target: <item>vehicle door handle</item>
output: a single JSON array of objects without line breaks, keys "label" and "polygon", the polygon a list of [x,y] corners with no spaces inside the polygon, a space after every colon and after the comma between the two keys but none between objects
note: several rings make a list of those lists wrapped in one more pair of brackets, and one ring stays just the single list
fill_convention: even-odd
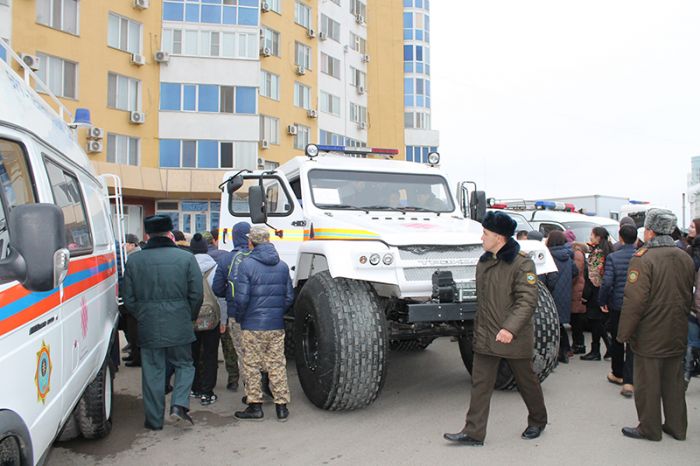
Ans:
[{"label": "vehicle door handle", "polygon": [[302,227],[306,226],[306,221],[304,220],[298,220],[300,221],[295,221],[291,222],[291,225],[297,227]]}]

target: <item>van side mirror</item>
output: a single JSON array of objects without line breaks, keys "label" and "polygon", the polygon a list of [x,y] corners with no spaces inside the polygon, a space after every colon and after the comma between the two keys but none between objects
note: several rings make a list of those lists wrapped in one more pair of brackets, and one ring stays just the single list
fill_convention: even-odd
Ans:
[{"label": "van side mirror", "polygon": [[34,292],[40,292],[52,290],[61,284],[67,275],[70,255],[69,251],[65,248],[66,242],[64,218],[63,211],[54,204],[27,204],[14,207],[9,213],[9,230],[11,237],[10,247],[11,251],[8,257],[0,261],[0,283],[17,280],[27,289]]},{"label": "van side mirror", "polygon": [[250,216],[252,224],[263,224],[267,222],[267,218],[265,202],[265,193],[263,187],[259,185],[254,185],[249,187],[248,198]]},{"label": "van side mirror", "polygon": [[486,210],[487,204],[486,199],[486,195],[484,191],[474,191],[471,193],[470,206],[470,217],[480,223],[482,222],[486,214]]},{"label": "van side mirror", "polygon": [[235,192],[243,186],[244,182],[243,177],[240,175],[236,175],[228,180],[226,183],[227,194],[231,194]]}]

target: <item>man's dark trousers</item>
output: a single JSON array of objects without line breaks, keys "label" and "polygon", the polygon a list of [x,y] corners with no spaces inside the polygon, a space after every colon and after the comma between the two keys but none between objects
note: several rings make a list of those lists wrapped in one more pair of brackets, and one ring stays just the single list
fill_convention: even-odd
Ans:
[{"label": "man's dark trousers", "polygon": [[189,396],[195,372],[191,351],[191,344],[160,348],[141,348],[142,372],[142,381],[145,417],[147,426],[154,428],[159,428],[163,426],[165,403],[165,392],[166,364],[171,363],[175,370],[175,382],[170,406],[176,405],[189,409]]},{"label": "man's dark trousers", "polygon": [[633,373],[634,357],[629,344],[620,343],[616,338],[618,332],[620,316],[620,310],[615,310],[611,309],[608,323],[611,340],[610,352],[611,358],[611,365],[613,376],[623,379],[623,383],[633,385]]},{"label": "man's dark trousers", "polygon": [[683,355],[667,358],[649,358],[635,354],[634,372],[635,390],[634,398],[639,420],[639,430],[646,437],[652,440],[662,440],[662,423],[661,410],[663,401],[663,412],[664,418],[663,429],[679,440],[684,440],[686,436],[687,424],[687,409],[685,399],[685,386],[683,376]]},{"label": "man's dark trousers", "polygon": [[[490,402],[497,377],[499,365],[503,358],[483,354],[475,353],[473,362],[471,399],[464,432],[474,439],[483,441],[486,435],[486,430],[490,408]],[[533,370],[531,359],[505,359],[513,373],[520,393],[528,409],[528,426],[544,428],[547,423],[547,413],[540,384]]]}]

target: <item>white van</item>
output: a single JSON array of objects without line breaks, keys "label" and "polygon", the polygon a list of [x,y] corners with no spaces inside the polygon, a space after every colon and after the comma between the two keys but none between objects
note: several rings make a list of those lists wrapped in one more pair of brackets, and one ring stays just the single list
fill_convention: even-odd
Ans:
[{"label": "white van", "polygon": [[[112,384],[114,369],[110,363],[109,350],[115,337],[118,316],[116,248],[105,184],[94,175],[87,157],[75,141],[73,131],[64,119],[71,115],[26,66],[21,77],[4,61],[0,60],[0,375],[0,459],[3,464],[35,464],[44,461],[52,442],[60,435],[67,439],[81,434],[88,439],[106,436],[111,428]],[[0,47],[6,48],[9,61],[21,64],[20,58],[0,39]],[[56,105],[55,110],[34,91],[34,87],[46,92]]]}]

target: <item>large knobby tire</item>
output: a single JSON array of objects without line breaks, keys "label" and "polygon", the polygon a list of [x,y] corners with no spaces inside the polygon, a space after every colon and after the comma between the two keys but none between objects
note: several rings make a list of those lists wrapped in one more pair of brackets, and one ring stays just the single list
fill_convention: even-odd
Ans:
[{"label": "large knobby tire", "polygon": [[285,319],[284,322],[285,339],[284,341],[285,345],[284,346],[285,358],[289,360],[293,360],[295,356],[294,326],[294,320],[289,319]]},{"label": "large knobby tire", "polygon": [[407,340],[390,340],[390,350],[394,351],[403,352],[415,352],[424,350],[432,343],[435,338],[431,337],[426,338],[422,338]]},{"label": "large knobby tire", "polygon": [[77,438],[81,435],[79,424],[77,418],[76,409],[69,417],[58,436],[56,441],[63,442],[73,440]]},{"label": "large knobby tire", "polygon": [[358,409],[370,405],[377,397],[383,386],[386,374],[387,330],[385,318],[374,290],[365,282],[341,278],[333,278],[325,271],[311,277],[300,291],[294,307],[295,317],[294,325],[295,355],[298,375],[304,392],[311,402],[319,408],[335,411]]},{"label": "large knobby tire", "polygon": [[105,362],[95,378],[87,387],[76,408],[75,414],[81,434],[87,439],[97,439],[105,437],[110,433],[112,427],[111,414],[112,416],[113,380],[113,375],[111,367],[108,362]]},{"label": "large knobby tire", "polygon": [[[559,338],[559,321],[555,303],[550,293],[542,283],[538,280],[538,301],[534,316],[534,345],[533,368],[541,383],[547,377],[558,364]],[[517,388],[513,374],[505,360],[501,360],[494,388],[501,390],[512,390]],[[458,342],[461,356],[465,366],[471,375],[472,371],[473,353],[472,344],[473,334],[471,328],[466,335],[459,338]]]},{"label": "large knobby tire", "polygon": [[0,442],[0,466],[20,466],[22,463],[22,457],[20,445],[16,437],[10,435],[1,439]]}]

